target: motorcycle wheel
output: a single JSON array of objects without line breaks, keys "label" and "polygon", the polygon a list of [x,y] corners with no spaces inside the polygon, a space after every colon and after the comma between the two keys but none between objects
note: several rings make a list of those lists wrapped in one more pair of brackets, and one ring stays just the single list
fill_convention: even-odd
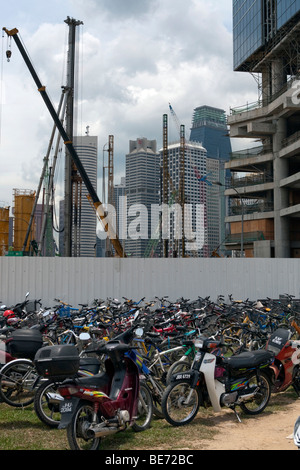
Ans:
[{"label": "motorcycle wheel", "polygon": [[[198,389],[191,388],[191,384],[183,380],[172,383],[166,388],[162,399],[162,409],[165,418],[172,426],[182,426],[191,422],[196,416],[198,412],[200,404],[200,393]],[[186,401],[189,396],[189,400],[187,404]]]},{"label": "motorcycle wheel", "polygon": [[268,376],[263,372],[259,372],[259,380],[257,380],[256,372],[254,372],[248,383],[249,393],[253,389],[258,387],[259,389],[254,398],[253,398],[246,402],[240,404],[242,411],[249,415],[256,415],[262,412],[266,407],[269,401],[271,394],[271,385]]},{"label": "motorcycle wheel", "polygon": [[297,365],[294,370],[292,385],[298,396],[300,397],[300,369],[299,365]]},{"label": "motorcycle wheel", "polygon": [[[90,437],[87,433],[88,428],[89,428],[93,421],[93,417],[94,413],[93,407],[87,402],[81,401],[76,411],[73,415],[70,423],[67,428],[67,436],[69,445],[71,450],[99,450],[101,442],[101,438],[94,437]],[[97,417],[97,423],[100,421]]]},{"label": "motorcycle wheel", "polygon": [[9,405],[15,407],[22,407],[27,406],[33,403],[37,384],[40,383],[41,379],[38,375],[33,363],[30,361],[21,359],[17,359],[10,362],[3,367],[0,372],[0,396],[3,401]]},{"label": "motorcycle wheel", "polygon": [[132,425],[132,429],[136,432],[140,432],[145,430],[149,428],[150,426],[153,414],[153,404],[152,395],[150,390],[148,386],[144,383],[140,383],[140,388],[138,406],[138,415],[136,421]]},{"label": "motorcycle wheel", "polygon": [[34,409],[38,417],[43,423],[52,428],[57,428],[59,425],[61,419],[61,415],[59,409],[59,405],[50,402],[48,394],[53,393],[58,394],[57,389],[61,383],[50,380],[41,384],[37,390],[34,399]]}]

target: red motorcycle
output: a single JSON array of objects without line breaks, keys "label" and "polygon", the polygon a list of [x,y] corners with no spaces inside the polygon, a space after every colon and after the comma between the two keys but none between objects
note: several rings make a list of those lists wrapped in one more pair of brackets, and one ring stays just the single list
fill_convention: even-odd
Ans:
[{"label": "red motorcycle", "polygon": [[62,397],[60,407],[61,418],[59,428],[67,428],[67,436],[71,450],[99,450],[101,438],[123,430],[130,426],[136,431],[143,431],[149,427],[152,419],[153,405],[151,391],[140,379],[139,369],[136,363],[135,351],[129,344],[136,326],[130,328],[124,333],[92,352],[100,355],[104,354],[108,357],[105,361],[105,370],[91,377],[75,377],[79,367],[79,356],[76,348],[70,345],[45,347],[38,352],[35,358],[36,367],[39,373],[45,377],[62,379],[64,377],[73,377],[65,379],[57,389],[58,395]]},{"label": "red motorcycle", "polygon": [[291,385],[300,397],[300,340],[291,340],[292,332],[288,329],[282,328],[278,328],[270,337],[265,348],[274,353],[275,357],[273,364],[269,366],[273,372],[273,382],[272,393],[281,392],[286,390]]}]

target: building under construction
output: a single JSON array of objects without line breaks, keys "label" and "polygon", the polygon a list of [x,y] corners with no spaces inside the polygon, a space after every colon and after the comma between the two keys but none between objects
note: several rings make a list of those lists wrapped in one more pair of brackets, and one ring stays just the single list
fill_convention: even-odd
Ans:
[{"label": "building under construction", "polygon": [[255,148],[248,148],[232,153],[231,160],[225,167],[232,172],[231,187],[224,193],[232,199],[231,211],[227,219],[231,227],[231,239],[227,241],[231,247],[244,252],[246,256],[287,258],[292,257],[300,257],[300,175],[299,171],[300,153],[300,99],[300,0],[289,2],[282,0],[233,0],[233,11],[234,70],[249,73],[256,79],[258,86],[258,101],[232,109],[228,119],[231,137],[257,140]]}]

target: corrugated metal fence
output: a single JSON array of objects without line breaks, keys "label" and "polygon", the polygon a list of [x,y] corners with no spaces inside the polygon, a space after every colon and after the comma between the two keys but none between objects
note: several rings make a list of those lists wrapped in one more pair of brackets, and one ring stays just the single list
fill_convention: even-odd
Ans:
[{"label": "corrugated metal fence", "polygon": [[76,306],[80,303],[90,303],[96,298],[112,297],[122,299],[123,296],[137,300],[145,296],[147,300],[153,300],[155,296],[169,296],[170,301],[181,297],[195,299],[209,295],[215,301],[218,295],[224,295],[226,300],[231,293],[235,299],[249,299],[254,300],[267,297],[278,298],[280,294],[288,293],[300,299],[300,259],[236,259],[232,258],[212,259],[136,259],[68,258],[0,257],[0,302],[9,305],[23,300],[26,292],[30,291],[30,299],[42,299],[43,306],[53,306],[55,297]]}]

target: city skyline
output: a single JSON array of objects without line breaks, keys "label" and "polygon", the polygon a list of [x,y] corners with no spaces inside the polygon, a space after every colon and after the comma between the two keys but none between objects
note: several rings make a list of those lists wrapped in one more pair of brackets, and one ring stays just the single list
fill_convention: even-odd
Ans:
[{"label": "city skyline", "polygon": [[[87,126],[90,126],[90,134],[98,136],[100,160],[102,148],[112,133],[115,137],[115,182],[119,182],[124,172],[124,157],[129,139],[145,135],[150,139],[156,139],[160,148],[162,139],[162,117],[171,102],[180,120],[188,129],[191,124],[192,112],[195,106],[205,104],[221,107],[229,114],[230,106],[240,103],[244,95],[256,97],[256,85],[252,78],[235,76],[232,67],[232,9],[231,0],[205,2],[201,0],[194,0],[187,6],[168,0],[132,2],[125,12],[122,7],[122,2],[105,2],[99,7],[88,1],[83,4],[71,0],[61,3],[51,0],[52,8],[47,8],[47,13],[40,9],[37,2],[31,0],[26,6],[19,0],[12,0],[9,7],[4,4],[3,25],[9,29],[17,27],[36,68],[54,103],[57,103],[60,87],[64,79],[65,17],[70,16],[83,21],[82,31],[79,35],[79,57],[83,59],[78,71],[81,80],[78,92],[79,103],[76,135],[83,135]],[[48,112],[36,91],[31,77],[12,40],[10,62],[5,61],[5,51],[9,46],[6,38],[2,41],[3,67],[3,78],[1,86],[0,201],[11,205],[13,188],[36,188],[41,173],[42,161],[49,139],[52,123]],[[58,195],[62,195],[60,167],[58,166],[56,189]],[[176,140],[177,129],[170,122],[170,140]],[[101,176],[98,177],[98,188],[102,187]],[[176,27],[181,17],[181,28]],[[170,5],[174,13],[170,16]]]}]

